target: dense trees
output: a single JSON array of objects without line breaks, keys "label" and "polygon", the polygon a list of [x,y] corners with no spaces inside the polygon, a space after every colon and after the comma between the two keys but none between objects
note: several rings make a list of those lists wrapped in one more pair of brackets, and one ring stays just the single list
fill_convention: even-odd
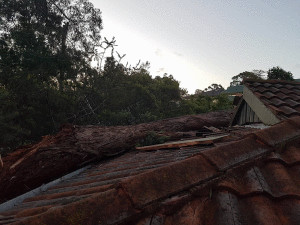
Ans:
[{"label": "dense trees", "polygon": [[[57,130],[61,123],[67,122],[68,115],[73,113],[76,103],[76,99],[73,92],[82,86],[80,80],[97,73],[90,66],[89,60],[94,54],[96,46],[100,41],[100,31],[102,27],[102,23],[100,11],[93,8],[92,4],[85,0],[70,1],[46,0],[37,1],[33,0],[2,0],[0,4],[0,96],[4,103],[1,108],[1,120],[5,120],[5,124],[1,124],[1,130],[5,135],[1,141],[0,147],[7,144],[13,143],[17,145],[26,140],[34,140],[43,135]],[[10,116],[5,112],[10,108]]]},{"label": "dense trees", "polygon": [[[125,125],[151,121],[163,118],[223,109],[232,107],[226,96],[216,96],[212,97],[199,95],[188,96],[186,90],[179,88],[179,82],[170,75],[166,74],[162,77],[152,77],[149,72],[149,63],[142,63],[132,67],[127,67],[120,62],[124,56],[114,51],[115,39],[111,41],[101,39],[102,20],[100,10],[94,8],[92,4],[86,0],[1,0],[0,6],[0,152],[7,151],[23,144],[38,140],[43,135],[56,132],[63,123],[111,125]],[[98,67],[91,66],[91,60],[98,60]],[[112,53],[107,57],[107,52]]]},{"label": "dense trees", "polygon": [[231,81],[230,86],[233,86],[240,85],[244,79],[263,79],[263,74],[266,73],[262,70],[253,70],[252,72],[246,71],[243,72],[238,74],[238,75],[233,76],[232,79],[232,83]]},{"label": "dense trees", "polygon": [[281,68],[277,66],[278,67],[273,67],[271,68],[266,72],[262,70],[253,70],[252,72],[246,71],[243,72],[238,74],[238,75],[232,77],[232,81],[230,84],[230,86],[234,86],[242,84],[242,81],[245,79],[255,79],[260,80],[264,79],[265,75],[267,75],[267,78],[268,80],[273,79],[284,80],[288,80],[292,81],[293,79],[293,74],[290,72],[288,72]]},{"label": "dense trees", "polygon": [[294,80],[293,78],[293,74],[290,72],[288,72],[281,68],[277,66],[278,67],[274,67],[268,70],[267,75],[268,79],[272,79],[285,80],[290,80],[290,81]]}]

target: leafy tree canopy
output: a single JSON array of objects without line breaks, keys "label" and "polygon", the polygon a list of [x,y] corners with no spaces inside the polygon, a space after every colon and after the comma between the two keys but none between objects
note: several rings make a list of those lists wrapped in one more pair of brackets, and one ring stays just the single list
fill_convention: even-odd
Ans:
[{"label": "leafy tree canopy", "polygon": [[294,80],[293,78],[293,74],[290,72],[288,72],[281,68],[277,66],[278,67],[274,67],[268,70],[267,75],[268,79],[286,80],[292,81]]},{"label": "leafy tree canopy", "polygon": [[244,79],[259,79],[257,80],[263,79],[263,76],[265,72],[262,70],[253,70],[252,72],[246,71],[243,72],[238,74],[238,75],[232,77],[232,83],[231,81],[230,86],[233,86],[240,85]]},{"label": "leafy tree canopy", "polygon": [[[139,63],[133,67],[124,64],[120,61],[125,57],[114,50],[116,40],[101,39],[102,21],[100,9],[95,9],[88,0],[1,0],[0,5],[0,103],[0,153],[11,150],[20,145],[36,141],[44,135],[57,132],[63,123],[71,123],[81,125],[93,124],[104,125],[126,125],[146,122],[169,117],[206,112],[215,110],[231,108],[232,104],[225,95],[209,96],[188,96],[186,90],[180,88],[179,83],[172,75],[166,74],[162,77],[152,77],[149,71],[150,63]],[[223,90],[222,85],[212,84],[206,91],[214,91]],[[92,59],[98,62],[96,69],[91,66]]]}]

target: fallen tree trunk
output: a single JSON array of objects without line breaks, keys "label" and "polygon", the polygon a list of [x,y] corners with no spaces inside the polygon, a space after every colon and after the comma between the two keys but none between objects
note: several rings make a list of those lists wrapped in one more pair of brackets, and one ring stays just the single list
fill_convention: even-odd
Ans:
[{"label": "fallen tree trunk", "polygon": [[3,202],[33,189],[45,183],[49,182],[96,160],[101,160],[124,152],[133,149],[140,140],[146,137],[149,132],[154,132],[159,135],[169,136],[171,140],[179,140],[187,131],[196,131],[205,126],[211,126],[219,128],[228,126],[230,120],[231,112],[225,111],[220,112],[212,112],[204,114],[179,117],[162,120],[154,122],[128,126],[105,127],[99,126],[79,126],[65,125],[57,135],[43,137],[42,141],[36,144],[20,148],[14,152],[2,158],[3,162],[3,167],[0,171],[0,202]]}]

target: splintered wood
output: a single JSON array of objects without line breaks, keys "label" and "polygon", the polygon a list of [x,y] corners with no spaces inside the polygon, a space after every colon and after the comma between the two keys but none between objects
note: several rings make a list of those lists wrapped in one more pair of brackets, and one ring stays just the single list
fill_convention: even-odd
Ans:
[{"label": "splintered wood", "polygon": [[207,145],[212,144],[215,142],[213,141],[219,140],[229,135],[226,135],[228,134],[224,135],[223,135],[205,138],[201,138],[189,140],[182,141],[172,142],[161,144],[146,146],[140,147],[136,147],[136,150],[144,150],[146,151],[163,149],[176,148],[184,147],[188,146],[201,145]]},{"label": "splintered wood", "polygon": [[3,162],[1,158],[1,153],[0,155],[0,169],[3,168]]}]

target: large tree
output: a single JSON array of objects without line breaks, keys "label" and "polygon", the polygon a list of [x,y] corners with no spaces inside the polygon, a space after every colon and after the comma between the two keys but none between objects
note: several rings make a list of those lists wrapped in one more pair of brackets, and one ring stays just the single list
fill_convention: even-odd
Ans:
[{"label": "large tree", "polygon": [[253,70],[252,72],[246,71],[243,72],[238,74],[232,77],[232,83],[231,81],[230,86],[233,86],[240,85],[244,79],[263,79],[264,73],[266,73],[262,70]]},{"label": "large tree", "polygon": [[[12,116],[6,116],[4,110],[0,110],[0,120],[5,116],[7,122],[5,126],[0,122],[2,132],[6,133],[7,137],[18,136],[18,140],[36,139],[43,135],[56,131],[62,123],[67,122],[67,118],[73,114],[76,99],[75,94],[82,86],[82,80],[89,80],[92,75],[96,74],[94,69],[90,65],[90,60],[95,54],[96,47],[100,44],[100,32],[102,28],[101,11],[94,8],[92,4],[86,0],[1,0],[0,5],[0,78],[1,98],[5,98],[5,104],[14,103],[12,110]],[[16,130],[20,134],[13,134]]]},{"label": "large tree", "polygon": [[95,54],[96,47],[100,45],[100,32],[102,28],[102,22],[100,10],[94,8],[92,4],[86,0],[23,0],[19,1],[15,0],[4,0],[0,2],[0,12],[1,58],[0,64],[2,68],[1,71],[0,82],[5,83],[13,77],[20,76],[24,77],[29,73],[40,81],[53,82],[61,89],[63,89],[67,80],[77,81],[78,76],[86,76],[86,71],[90,66],[89,61]]},{"label": "large tree", "polygon": [[293,74],[290,72],[288,72],[281,68],[277,66],[278,67],[274,67],[268,70],[267,74],[268,79],[286,80],[290,80],[290,81],[294,80],[293,78]]}]

